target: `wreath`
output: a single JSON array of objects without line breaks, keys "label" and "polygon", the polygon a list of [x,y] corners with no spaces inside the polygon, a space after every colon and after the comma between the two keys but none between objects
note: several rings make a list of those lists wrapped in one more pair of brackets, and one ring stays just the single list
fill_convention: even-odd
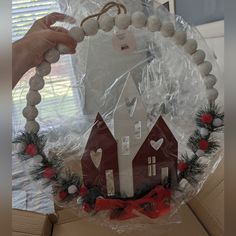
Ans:
[{"label": "wreath", "polygon": [[[149,143],[140,149],[141,159],[145,152],[158,152],[164,140],[159,137],[155,138],[158,132],[164,134],[167,140],[172,139],[169,149],[174,151],[168,154],[175,155],[176,161],[171,162],[172,173],[160,181],[156,178],[154,182],[147,182],[138,186],[133,194],[122,194],[113,183],[109,188],[103,188],[104,182],[102,178],[100,185],[91,183],[91,178],[86,178],[90,168],[86,158],[83,170],[83,179],[79,173],[74,173],[64,166],[64,160],[53,153],[45,154],[45,145],[47,141],[47,133],[40,131],[40,126],[36,120],[38,113],[36,106],[40,103],[41,97],[39,92],[44,86],[43,77],[49,74],[51,70],[51,64],[57,62],[62,54],[66,53],[68,49],[63,45],[59,45],[45,54],[45,59],[36,69],[36,73],[30,80],[30,88],[26,98],[27,104],[23,111],[23,115],[26,119],[25,131],[13,140],[17,144],[18,156],[22,161],[33,160],[34,165],[30,173],[33,180],[43,180],[43,187],[52,186],[55,200],[66,205],[72,202],[82,211],[94,215],[102,211],[108,211],[110,220],[128,220],[143,215],[153,219],[158,218],[171,211],[171,201],[177,192],[183,195],[190,189],[194,189],[197,185],[199,176],[203,175],[208,165],[202,162],[202,158],[210,158],[216,153],[220,146],[220,142],[214,134],[223,131],[224,125],[224,114],[215,102],[218,96],[218,92],[214,87],[217,80],[212,73],[212,64],[205,60],[205,52],[197,48],[199,43],[194,39],[188,39],[185,31],[176,31],[173,22],[162,23],[156,14],[148,17],[142,12],[136,12],[131,15],[127,13],[126,7],[120,3],[110,2],[104,6],[100,12],[84,19],[79,27],[73,27],[68,33],[80,44],[85,37],[95,35],[99,29],[109,33],[115,25],[119,30],[127,30],[130,25],[138,29],[145,27],[152,32],[159,32],[166,38],[170,39],[192,57],[193,62],[197,65],[201,74],[204,78],[207,90],[207,97],[208,103],[200,108],[194,117],[196,126],[194,133],[189,137],[187,145],[190,151],[178,156],[177,145],[162,117],[156,123],[151,130],[152,136],[144,141]],[[111,134],[102,117],[99,113],[90,134],[98,135],[97,124],[101,126],[107,138],[112,139]],[[88,153],[86,150],[84,155],[97,159],[106,151],[92,146]],[[151,167],[158,161],[150,155],[147,160],[149,165],[147,170],[150,176],[158,174]],[[132,111],[132,105],[137,103],[137,99],[131,100],[126,99],[125,103]],[[117,8],[118,13],[114,18],[106,13],[113,8]],[[121,148],[125,148],[129,141],[123,139]],[[116,142],[111,156],[117,154]],[[114,144],[108,140],[109,148]],[[112,173],[108,171],[106,177]],[[92,143],[88,141],[87,147]],[[116,178],[120,178],[114,173]]]}]

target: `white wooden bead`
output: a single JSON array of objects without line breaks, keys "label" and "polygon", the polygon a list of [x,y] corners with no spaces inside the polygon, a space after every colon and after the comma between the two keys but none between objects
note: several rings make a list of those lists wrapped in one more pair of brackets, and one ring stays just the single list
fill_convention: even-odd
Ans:
[{"label": "white wooden bead", "polygon": [[127,29],[131,24],[131,16],[128,14],[120,13],[122,14],[117,15],[115,18],[115,25],[116,25],[118,29]]},{"label": "white wooden bead", "polygon": [[196,40],[194,39],[188,39],[186,43],[184,44],[184,48],[185,52],[191,55],[196,52],[198,45]]},{"label": "white wooden bead", "polygon": [[209,130],[205,128],[201,128],[199,132],[200,132],[201,137],[203,137],[203,138],[209,135]]},{"label": "white wooden bead", "polygon": [[177,31],[176,33],[175,31],[174,40],[177,45],[183,45],[185,44],[187,40],[187,36],[186,32],[182,31]]},{"label": "white wooden bead", "polygon": [[78,190],[76,186],[74,185],[72,185],[68,187],[68,193],[71,194],[75,194]]},{"label": "white wooden bead", "polygon": [[212,70],[212,64],[210,62],[206,61],[205,62],[199,65],[199,69],[202,76],[206,76],[209,75],[209,74]]},{"label": "white wooden bead", "polygon": [[42,76],[46,76],[46,75],[50,74],[51,70],[51,66],[50,63],[46,62],[48,61],[43,61],[40,65],[36,67],[36,71],[38,75]]},{"label": "white wooden bead", "polygon": [[214,88],[210,89],[207,89],[206,91],[208,100],[211,102],[214,102],[217,98],[219,94],[217,90]]},{"label": "white wooden bead", "polygon": [[27,104],[33,106],[38,105],[41,101],[41,96],[38,91],[30,90],[29,91],[26,97],[27,101]]},{"label": "white wooden bead", "polygon": [[192,58],[195,64],[199,65],[200,64],[204,62],[206,55],[204,51],[202,50],[197,50],[196,52],[192,54]]},{"label": "white wooden bead", "polygon": [[201,157],[205,155],[205,152],[204,151],[199,149],[199,150],[196,151],[198,152],[194,153],[199,157]]},{"label": "white wooden bead", "polygon": [[99,28],[106,32],[108,32],[112,30],[115,24],[115,22],[114,17],[111,16],[106,14],[107,15],[102,15],[99,19]]},{"label": "white wooden bead", "polygon": [[189,184],[187,180],[183,178],[180,182],[179,184],[182,189],[183,187],[183,189]]},{"label": "white wooden bead", "polygon": [[91,36],[95,35],[98,31],[99,27],[98,21],[94,19],[88,19],[88,20],[84,22],[83,26],[83,30],[85,33],[85,35],[90,36]]},{"label": "white wooden bead", "polygon": [[61,53],[59,54],[69,54],[71,51],[71,49],[65,45],[63,44],[58,44],[57,46],[57,50]]},{"label": "white wooden bead", "polygon": [[212,88],[216,85],[217,79],[213,74],[210,74],[204,78],[205,85],[207,89],[211,89]]},{"label": "white wooden bead", "polygon": [[35,121],[27,121],[26,125],[25,126],[26,131],[29,133],[37,133],[38,132],[40,128],[39,124]]},{"label": "white wooden bead", "polygon": [[69,35],[78,43],[83,41],[85,37],[85,34],[82,28],[76,27],[74,27],[69,30]]},{"label": "white wooden bead", "polygon": [[55,48],[50,49],[44,56],[44,59],[48,62],[52,64],[53,63],[55,63],[59,61],[60,57],[60,52]]},{"label": "white wooden bead", "polygon": [[24,117],[28,120],[34,120],[38,115],[38,111],[36,107],[34,106],[27,105],[23,110],[23,112],[22,112]]},{"label": "white wooden bead", "polygon": [[161,25],[161,23],[160,19],[156,16],[152,15],[154,16],[151,16],[148,18],[147,25],[148,30],[152,32],[160,31],[162,23]]},{"label": "white wooden bead", "polygon": [[223,125],[223,121],[219,118],[217,118],[213,120],[213,126],[215,127],[219,127]]},{"label": "white wooden bead", "polygon": [[131,19],[132,17],[132,25],[137,28],[140,28],[145,27],[147,19],[144,13],[142,12],[135,12],[134,14],[133,12]]},{"label": "white wooden bead", "polygon": [[33,76],[29,81],[29,85],[31,90],[33,90],[37,91],[43,89],[44,85],[45,85],[45,81],[44,81],[43,77],[37,74]]},{"label": "white wooden bead", "polygon": [[161,32],[164,37],[172,37],[175,33],[175,28],[173,23],[169,22],[168,23],[164,23],[161,27]]}]

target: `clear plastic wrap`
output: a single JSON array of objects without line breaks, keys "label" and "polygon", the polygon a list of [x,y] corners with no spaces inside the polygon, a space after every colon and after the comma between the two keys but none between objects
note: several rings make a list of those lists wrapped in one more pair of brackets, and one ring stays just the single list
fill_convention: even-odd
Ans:
[{"label": "clear plastic wrap", "polygon": [[[163,37],[160,32],[149,32],[146,28],[140,29],[130,27],[128,31],[121,32],[125,35],[125,41],[132,50],[124,52],[116,50],[120,32],[115,28],[109,34],[101,31],[95,36],[86,38],[82,43],[78,45],[76,55],[72,57],[72,65],[75,78],[72,82],[73,91],[79,94],[77,98],[78,111],[76,115],[70,114],[63,114],[58,107],[52,119],[44,115],[44,111],[40,111],[39,119],[43,136],[27,136],[23,137],[28,152],[23,161],[27,171],[39,185],[43,192],[54,196],[54,201],[62,207],[74,209],[80,216],[111,228],[118,232],[141,229],[150,230],[150,235],[157,230],[162,231],[168,224],[180,222],[177,212],[180,206],[194,197],[201,189],[208,176],[215,168],[223,156],[223,133],[215,134],[213,126],[203,126],[212,129],[212,136],[207,145],[212,148],[212,152],[201,158],[194,168],[194,180],[191,184],[191,177],[182,178],[178,185],[174,184],[187,167],[186,163],[191,164],[188,159],[192,154],[198,152],[190,138],[200,128],[196,126],[205,114],[214,114],[216,119],[224,118],[217,107],[203,108],[207,103],[205,84],[198,67],[193,62],[191,56],[169,38]],[[206,60],[211,62],[213,66],[213,73],[218,79],[218,89],[221,94],[217,102],[222,105],[222,86],[221,75],[213,54],[209,49],[198,31],[187,23],[179,16],[173,16],[162,6],[154,7],[157,1],[143,1],[131,0],[122,1],[130,13],[141,11],[148,15],[156,15],[164,22],[173,22],[176,31],[185,31],[188,37],[197,40],[198,47],[206,52]],[[74,17],[77,21],[76,26],[87,16],[99,11],[107,1],[70,1],[58,1],[64,13]],[[150,213],[148,208],[156,204],[155,195],[162,196],[158,203],[160,207]],[[35,156],[43,150],[45,156],[32,159],[30,156]],[[52,166],[61,170],[59,178],[54,171]],[[70,29],[71,25],[62,22],[63,27]],[[90,201],[96,204],[95,209],[91,207]],[[47,179],[54,180],[53,187]],[[165,197],[171,201],[166,205]],[[203,148],[207,143],[199,143]],[[28,147],[32,142],[35,146]],[[89,193],[89,199],[84,200]],[[115,10],[110,13],[116,15]],[[222,128],[223,122],[218,128]],[[155,187],[156,182],[160,183]]]}]

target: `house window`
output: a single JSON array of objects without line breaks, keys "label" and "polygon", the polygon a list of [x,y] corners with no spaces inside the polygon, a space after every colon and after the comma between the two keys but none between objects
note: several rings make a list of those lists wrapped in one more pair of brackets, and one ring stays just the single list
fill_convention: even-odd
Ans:
[{"label": "house window", "polygon": [[162,184],[164,182],[167,177],[168,179],[169,174],[169,170],[168,167],[164,167],[166,168],[161,168],[161,178]]},{"label": "house window", "polygon": [[115,194],[114,178],[113,170],[106,170],[105,175],[106,173],[106,181],[107,195],[110,196],[114,196]]},{"label": "house window", "polygon": [[141,139],[141,134],[142,136],[141,131],[142,127],[142,123],[143,122],[139,121],[135,123],[135,136],[134,134],[136,140],[137,139]]},{"label": "house window", "polygon": [[150,177],[152,176],[156,176],[157,172],[156,174],[156,157],[154,156],[152,157],[148,157],[148,176]]},{"label": "house window", "polygon": [[123,136],[125,137],[121,137],[121,155],[130,155],[130,137],[128,136]]}]

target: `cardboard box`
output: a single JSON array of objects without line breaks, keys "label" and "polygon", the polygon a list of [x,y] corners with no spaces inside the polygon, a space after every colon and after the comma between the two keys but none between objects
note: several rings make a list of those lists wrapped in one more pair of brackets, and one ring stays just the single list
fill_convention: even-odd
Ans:
[{"label": "cardboard box", "polygon": [[[199,195],[187,205],[181,206],[180,213],[182,223],[166,227],[162,236],[183,236],[187,235],[196,236],[224,236],[224,167],[223,162],[222,162],[213,175],[209,179]],[[118,236],[119,234],[113,231],[108,228],[97,225],[84,219],[79,219],[73,211],[69,209],[64,209],[56,208],[56,215],[49,215],[47,216],[31,212],[27,212],[18,210],[13,210],[13,236],[91,236]],[[135,232],[135,236],[149,235],[140,230],[139,232]],[[131,234],[121,234],[126,236]],[[158,231],[156,235],[160,235]]]}]

